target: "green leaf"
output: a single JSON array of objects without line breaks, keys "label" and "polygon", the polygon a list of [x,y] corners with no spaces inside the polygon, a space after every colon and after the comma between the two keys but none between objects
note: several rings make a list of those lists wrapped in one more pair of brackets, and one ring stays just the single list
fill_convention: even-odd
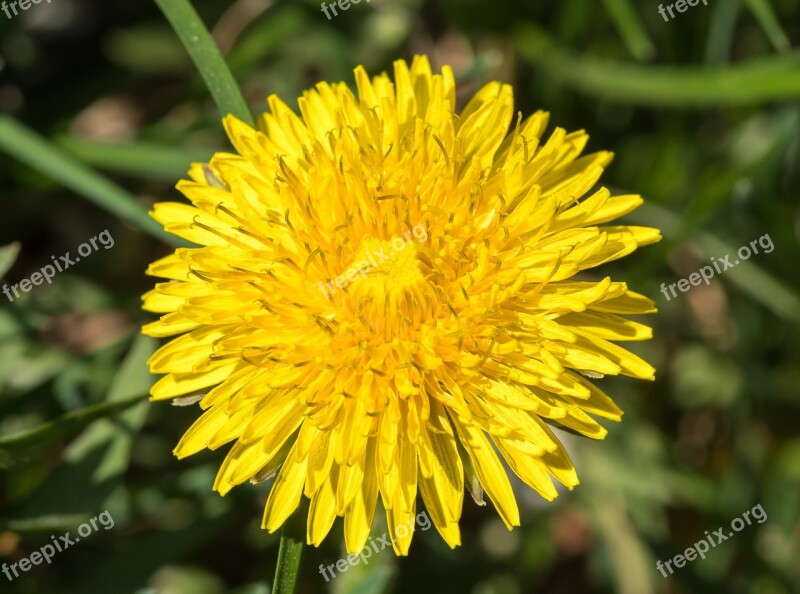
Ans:
[{"label": "green leaf", "polygon": [[4,277],[14,264],[18,256],[21,246],[20,242],[14,242],[0,248],[0,278]]},{"label": "green leaf", "polygon": [[529,24],[518,30],[514,36],[516,46],[523,57],[560,83],[583,92],[615,102],[670,107],[699,107],[729,105],[753,105],[775,100],[800,98],[800,52],[796,51],[783,56],[757,59],[726,68],[642,66],[574,55],[556,46],[546,34]]},{"label": "green leaf", "polygon": [[138,228],[167,243],[178,246],[189,245],[182,240],[165,232],[159,224],[147,214],[147,209],[132,195],[106,178],[91,170],[21,123],[6,115],[0,115],[0,150],[46,175],[112,213],[128,221]]},{"label": "green leaf", "polygon": [[145,421],[149,402],[140,395],[148,393],[155,378],[147,371],[146,362],[155,351],[156,343],[153,339],[139,335],[134,342],[110,388],[106,403],[123,406],[133,399],[139,401],[114,419],[102,418],[90,425],[66,450],[64,463],[56,467],[30,497],[16,508],[5,510],[0,519],[0,527],[17,531],[53,529],[68,527],[97,512],[119,484],[120,480],[128,465],[132,441]]},{"label": "green leaf", "polygon": [[197,67],[215,101],[223,115],[232,114],[250,125],[254,125],[254,120],[236,82],[216,44],[194,8],[188,0],[154,0],[170,23]]}]

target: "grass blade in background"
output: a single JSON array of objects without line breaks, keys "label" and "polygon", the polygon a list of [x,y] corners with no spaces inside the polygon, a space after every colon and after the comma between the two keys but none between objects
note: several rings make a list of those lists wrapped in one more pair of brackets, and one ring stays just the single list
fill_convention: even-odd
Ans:
[{"label": "grass blade in background", "polygon": [[740,0],[727,0],[713,5],[704,54],[704,63],[708,66],[720,66],[728,63],[732,48],[734,35],[741,7]]},{"label": "grass blade in background", "polygon": [[603,4],[609,17],[613,22],[617,30],[631,54],[639,61],[646,61],[655,56],[656,50],[630,0],[604,0]]},{"label": "grass blade in background", "polygon": [[800,98],[800,52],[796,51],[780,57],[763,58],[724,68],[692,67],[659,67],[634,65],[600,59],[577,56],[557,47],[545,33],[532,25],[527,25],[518,30],[513,37],[521,56],[560,83],[593,96],[620,103],[677,108],[734,105],[755,105],[774,100]]},{"label": "grass blade in background", "polygon": [[132,195],[106,178],[86,167],[45,139],[16,120],[6,115],[0,115],[0,150],[56,181],[99,206],[160,240],[173,245],[188,245],[182,240],[165,232],[159,224],[147,214],[147,209]]},{"label": "grass blade in background", "polygon": [[785,53],[790,50],[791,45],[785,33],[768,0],[745,0],[745,4],[754,16],[775,48],[778,52]]},{"label": "grass blade in background", "polygon": [[63,136],[55,139],[58,144],[73,155],[91,166],[143,178],[173,181],[185,176],[192,162],[208,162],[215,149],[175,148],[160,144],[141,142],[109,143],[87,140],[71,136]]},{"label": "grass blade in background", "polygon": [[223,115],[232,114],[250,125],[254,125],[254,119],[229,68],[212,37],[189,0],[154,0],[172,26],[198,69],[215,101]]},{"label": "grass blade in background", "polygon": [[146,395],[142,393],[123,400],[107,401],[75,411],[71,411],[58,418],[27,431],[5,437],[0,438],[0,468],[7,469],[27,457],[28,452],[71,433],[98,419],[116,414],[146,399]]}]

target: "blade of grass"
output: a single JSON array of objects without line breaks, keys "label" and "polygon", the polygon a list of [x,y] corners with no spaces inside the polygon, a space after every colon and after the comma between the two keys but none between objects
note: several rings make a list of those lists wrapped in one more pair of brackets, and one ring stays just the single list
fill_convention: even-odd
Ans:
[{"label": "blade of grass", "polygon": [[107,401],[67,413],[58,418],[26,431],[0,438],[0,468],[6,469],[25,458],[26,453],[31,450],[60,438],[71,434],[97,419],[111,416],[147,400],[147,394],[143,393],[126,399],[114,401]]},{"label": "blade of grass", "polygon": [[608,15],[614,24],[629,52],[639,61],[645,61],[651,59],[655,54],[655,48],[634,8],[629,0],[604,0],[603,4]]},{"label": "blade of grass", "polygon": [[229,68],[212,37],[189,0],[154,0],[177,34],[198,69],[208,88],[223,115],[232,114],[250,125],[254,125],[254,119]]},{"label": "blade of grass", "polygon": [[190,245],[182,240],[164,231],[159,224],[147,214],[147,209],[132,195],[106,178],[86,167],[45,139],[16,120],[6,115],[0,115],[0,150],[17,159],[91,201],[102,208],[124,219],[143,231],[167,243],[177,246]]},{"label": "blade of grass", "polygon": [[791,47],[790,43],[781,25],[768,0],[745,0],[745,4],[754,16],[776,50],[781,53],[785,53],[789,51]]},{"label": "blade of grass", "polygon": [[700,107],[730,105],[752,105],[774,100],[800,98],[800,50],[778,57],[773,56],[725,68],[691,67],[659,67],[632,65],[612,61],[576,56],[557,47],[545,33],[530,24],[518,30],[514,35],[515,44],[523,57],[560,83],[598,97],[621,103],[671,107]]},{"label": "blade of grass", "polygon": [[713,5],[704,55],[704,63],[708,66],[720,66],[728,63],[734,34],[741,6],[741,0],[728,0],[725,2],[717,3]]},{"label": "blade of grass", "polygon": [[190,148],[180,149],[153,143],[142,142],[124,143],[106,143],[91,141],[69,136],[55,137],[55,142],[80,160],[95,167],[139,177],[154,178],[172,181],[185,175],[190,163],[195,162],[207,162],[215,150],[211,149],[206,150]]}]

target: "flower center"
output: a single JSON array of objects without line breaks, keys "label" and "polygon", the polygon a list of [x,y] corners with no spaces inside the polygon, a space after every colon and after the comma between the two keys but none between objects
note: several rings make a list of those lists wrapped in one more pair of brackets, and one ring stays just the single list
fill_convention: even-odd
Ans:
[{"label": "flower center", "polygon": [[399,236],[390,241],[370,237],[363,240],[348,269],[348,279],[353,278],[350,294],[356,297],[367,296],[376,297],[382,294],[392,295],[403,291],[423,279],[416,257],[417,251],[414,241]]}]

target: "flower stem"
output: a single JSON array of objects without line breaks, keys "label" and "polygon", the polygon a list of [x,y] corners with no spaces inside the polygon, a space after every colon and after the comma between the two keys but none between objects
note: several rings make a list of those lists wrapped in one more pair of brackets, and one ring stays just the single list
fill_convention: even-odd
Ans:
[{"label": "flower stem", "polygon": [[303,553],[305,538],[308,501],[303,498],[301,503],[295,511],[286,521],[282,529],[275,579],[273,587],[272,594],[293,594],[295,590]]}]

